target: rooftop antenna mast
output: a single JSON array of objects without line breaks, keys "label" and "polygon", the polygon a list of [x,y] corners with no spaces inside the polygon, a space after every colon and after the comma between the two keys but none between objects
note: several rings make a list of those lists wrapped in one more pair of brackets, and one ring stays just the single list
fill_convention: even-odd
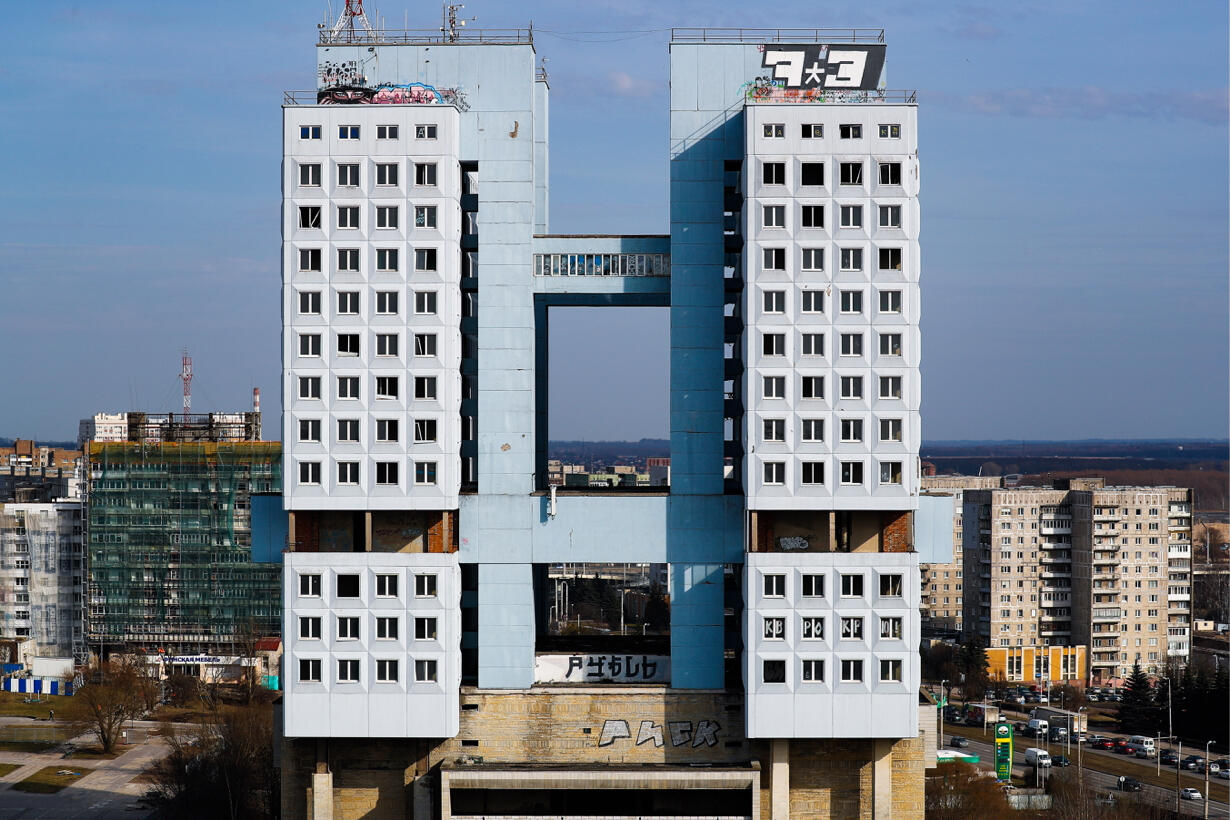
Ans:
[{"label": "rooftop antenna mast", "polygon": [[326,42],[355,42],[361,39],[364,34],[373,40],[377,38],[376,32],[370,23],[363,9],[363,0],[345,0],[345,5],[337,20],[325,35]]},{"label": "rooftop antenna mast", "polygon": [[187,348],[183,348],[182,367],[180,377],[183,383],[183,397],[182,408],[184,416],[187,417],[191,411],[191,383],[193,378],[192,363],[192,359],[188,352]]},{"label": "rooftop antenna mast", "polygon": [[[457,12],[465,8],[464,4],[454,4],[446,2],[443,6],[441,31],[445,42],[457,42],[459,38],[458,28],[466,26],[467,19],[458,19]],[[471,17],[468,21],[474,21],[477,17]]]}]

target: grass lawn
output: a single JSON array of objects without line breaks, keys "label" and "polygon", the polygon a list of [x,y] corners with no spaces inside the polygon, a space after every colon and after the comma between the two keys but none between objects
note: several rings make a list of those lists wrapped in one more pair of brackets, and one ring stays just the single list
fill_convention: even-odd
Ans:
[{"label": "grass lawn", "polygon": [[129,750],[132,746],[117,745],[117,750],[107,753],[102,751],[101,747],[97,746],[84,747],[71,752],[68,757],[74,759],[101,760],[109,760],[117,757]]},{"label": "grass lawn", "polygon": [[21,764],[5,763],[0,763],[0,777],[3,777],[22,767]]},{"label": "grass lawn", "polygon": [[22,701],[34,696],[22,693],[0,692],[0,715],[11,716],[19,716],[44,719],[48,718],[49,710],[59,710],[70,698],[63,696],[39,695],[40,700],[35,703],[26,703]]},{"label": "grass lawn", "polygon": [[91,772],[92,769],[77,767],[50,766],[42,769],[29,777],[12,785],[14,790],[32,793],[47,794],[55,793],[70,785]]},{"label": "grass lawn", "polygon": [[0,751],[8,752],[38,754],[48,751],[56,747],[59,743],[39,742],[24,742],[0,740]]}]

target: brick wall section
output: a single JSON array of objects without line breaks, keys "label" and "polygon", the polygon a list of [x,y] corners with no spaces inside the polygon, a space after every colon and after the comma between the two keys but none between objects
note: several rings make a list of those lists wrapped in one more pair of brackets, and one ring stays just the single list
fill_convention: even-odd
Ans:
[{"label": "brick wall section", "polygon": [[903,512],[888,512],[882,513],[882,552],[896,553],[913,551],[911,512],[905,511]]},{"label": "brick wall section", "polygon": [[790,817],[795,818],[830,818],[834,820],[872,820],[873,770],[873,742],[869,740],[793,740],[790,751]]},{"label": "brick wall section", "polygon": [[924,781],[925,759],[925,738],[921,736],[898,740],[893,747],[892,772],[892,796],[893,820],[924,820],[925,786]]}]

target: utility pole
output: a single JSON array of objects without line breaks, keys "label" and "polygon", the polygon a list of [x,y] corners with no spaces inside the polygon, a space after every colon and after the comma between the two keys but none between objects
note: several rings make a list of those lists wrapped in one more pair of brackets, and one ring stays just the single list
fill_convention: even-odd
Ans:
[{"label": "utility pole", "polygon": [[1177,815],[1181,816],[1182,811],[1181,806],[1181,781],[1182,759],[1182,742],[1179,740],[1176,764],[1175,810]]},{"label": "utility pole", "polygon": [[939,747],[943,748],[944,729],[943,725],[944,721],[944,709],[947,705],[947,700],[944,695],[945,689],[946,679],[942,679],[940,697],[941,704],[939,708]]},{"label": "utility pole", "polygon": [[1211,740],[1206,743],[1206,752],[1204,759],[1205,788],[1202,796],[1204,805],[1204,820],[1208,820],[1210,796],[1209,787],[1210,762],[1209,758],[1210,752],[1210,748],[1214,741]]},{"label": "utility pole", "polygon": [[[1078,792],[1083,796],[1083,764],[1082,745],[1078,742],[1077,746],[1078,760]],[[1079,724],[1079,714],[1087,708],[1083,706],[1078,709],[1077,713]]]}]

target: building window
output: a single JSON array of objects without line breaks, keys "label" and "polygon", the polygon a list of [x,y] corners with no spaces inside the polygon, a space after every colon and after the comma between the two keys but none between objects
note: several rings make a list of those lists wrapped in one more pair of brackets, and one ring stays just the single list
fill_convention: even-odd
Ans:
[{"label": "building window", "polygon": [[432,140],[437,139],[438,128],[436,124],[421,124],[416,126],[415,133],[415,138]]},{"label": "building window", "polygon": [[801,215],[803,228],[824,228],[824,205],[803,205]]},{"label": "building window", "polygon": [[762,682],[766,684],[779,683],[786,683],[786,662],[783,660],[764,660],[762,663]]},{"label": "building window", "polygon": [[398,462],[392,461],[380,461],[376,463],[376,485],[396,485],[399,481],[399,477]]},{"label": "building window", "polygon": [[394,291],[378,291],[376,294],[376,313],[379,315],[394,315],[398,313],[398,292]]},{"label": "building window", "polygon": [[844,485],[863,485],[863,463],[859,461],[841,462],[841,483]]},{"label": "building window", "polygon": [[842,205],[840,208],[840,226],[843,228],[863,228],[862,211],[862,206],[852,205]]},{"label": "building window", "polygon": [[386,443],[396,443],[399,439],[399,421],[396,419],[378,419],[376,422],[376,441]]},{"label": "building window", "polygon": [[395,248],[381,248],[376,250],[376,270],[382,272],[396,272],[399,268],[399,250]]},{"label": "building window", "polygon": [[415,462],[415,485],[435,485],[437,477],[437,466],[436,462]]},{"label": "building window", "polygon": [[435,682],[438,680],[438,662],[435,660],[415,660],[415,680],[420,683]]},{"label": "building window", "polygon": [[784,271],[786,267],[786,252],[784,248],[764,248],[762,256],[763,264],[764,271]]},{"label": "building window", "polygon": [[299,208],[299,228],[304,229],[317,229],[321,228],[321,208],[318,206],[303,206]]},{"label": "building window", "polygon": [[903,593],[903,576],[899,574],[884,574],[879,577],[880,595],[883,597],[901,597]]},{"label": "building window", "polygon": [[784,462],[764,462],[763,467],[763,483],[766,485],[783,485],[785,481],[785,466]]},{"label": "building window", "polygon": [[863,661],[860,659],[841,659],[841,678],[842,682],[861,682],[863,679]]},{"label": "building window", "polygon": [[879,136],[882,138],[887,138],[896,139],[900,138],[900,124],[879,124]]},{"label": "building window", "polygon": [[880,662],[880,680],[883,682],[902,682],[902,661],[898,659],[882,659]]},{"label": "building window", "polygon": [[376,399],[397,399],[399,395],[399,377],[393,376],[378,376],[376,379]]},{"label": "building window", "polygon": [[360,597],[360,576],[357,574],[338,574],[335,579],[336,597],[341,598],[356,598]]},{"label": "building window", "polygon": [[415,186],[437,186],[437,167],[435,163],[415,163]]},{"label": "building window", "polygon": [[376,334],[376,350],[377,356],[388,357],[394,357],[398,355],[398,338],[397,334]]},{"label": "building window", "polygon": [[766,640],[785,640],[785,621],[784,617],[763,617],[763,638]]},{"label": "building window", "polygon": [[898,617],[884,617],[880,619],[880,637],[883,639],[902,639],[902,618]]},{"label": "building window", "polygon": [[861,356],[863,353],[863,334],[858,334],[844,333],[840,334],[841,352],[841,356]]},{"label": "building window", "polygon": [[360,679],[359,677],[360,661],[357,659],[338,659],[338,672],[337,681],[340,683],[358,683]]},{"label": "building window", "polygon": [[347,617],[339,616],[337,619],[337,640],[359,640],[359,617]]},{"label": "building window", "polygon": [[359,356],[359,334],[337,334],[337,354],[340,356]]},{"label": "building window", "polygon": [[762,423],[762,431],[763,441],[768,442],[784,442],[785,438],[785,421],[782,419],[764,419]]},{"label": "building window", "polygon": [[414,620],[415,632],[415,641],[437,640],[437,619],[433,617],[416,617]]},{"label": "building window", "polygon": [[337,165],[338,187],[359,187],[359,165],[351,163],[340,163]]},{"label": "building window", "polygon": [[355,443],[359,442],[359,421],[356,419],[337,419],[337,439],[339,443]]},{"label": "building window", "polygon": [[763,207],[763,227],[768,228],[785,228],[785,205],[767,205]]},{"label": "building window", "polygon": [[376,229],[395,229],[399,227],[399,215],[397,206],[378,206],[376,209]]},{"label": "building window", "polygon": [[824,186],[824,164],[820,162],[803,162],[801,165],[801,186]]},{"label": "building window", "polygon": [[784,398],[785,386],[785,376],[764,376],[762,382],[762,397],[766,399],[780,399]]},{"label": "building window", "polygon": [[320,597],[321,593],[321,576],[318,574],[299,574],[299,597]]},{"label": "building window", "polygon": [[863,624],[864,622],[862,617],[844,617],[840,619],[840,636],[842,640],[862,640],[864,636],[863,631]]},{"label": "building window", "polygon": [[864,577],[860,574],[841,574],[841,593],[842,597],[862,597],[864,593]]},{"label": "building window", "polygon": [[782,162],[762,162],[761,166],[762,170],[762,184],[769,185],[785,185],[785,164]]},{"label": "building window", "polygon": [[377,139],[384,139],[395,140],[399,138],[399,126],[394,123],[389,125],[377,125]]},{"label": "building window", "polygon": [[415,270],[420,271],[437,271],[437,251],[433,248],[420,248],[415,250]]},{"label": "building window", "polygon": [[801,381],[802,399],[824,399],[824,376],[803,376]]},{"label": "building window", "polygon": [[337,464],[337,480],[339,485],[357,485],[359,482],[359,466],[358,462],[352,461],[339,461]]},{"label": "building window", "polygon": [[819,659],[804,659],[802,662],[802,680],[805,682],[824,682],[824,661]]},{"label": "building window", "polygon": [[861,419],[841,419],[840,423],[841,433],[841,441],[847,443],[857,443],[863,441],[863,423]]},{"label": "building window", "polygon": [[299,164],[299,185],[302,187],[320,187],[321,183],[321,165],[318,163]]},{"label": "building window", "polygon": [[320,272],[322,255],[321,249],[315,248],[299,249],[299,270],[302,272]]},{"label": "building window", "polygon": [[891,163],[879,163],[879,181],[881,185],[901,185],[901,163],[897,162]]},{"label": "building window", "polygon": [[863,377],[859,376],[842,376],[840,380],[841,394],[841,399],[863,399]]},{"label": "building window", "polygon": [[785,574],[763,574],[763,597],[769,597],[780,598],[785,596]]},{"label": "building window", "polygon": [[823,442],[824,438],[824,419],[802,419],[802,440],[805,442]]},{"label": "building window", "polygon": [[902,271],[902,249],[898,248],[880,248],[878,252],[879,270],[891,270]]},{"label": "building window", "polygon": [[763,312],[767,314],[780,314],[785,312],[785,295],[784,291],[776,290],[767,290],[762,292],[762,302]]},{"label": "building window", "polygon": [[437,293],[434,291],[416,291],[414,295],[415,299],[415,313],[418,315],[434,315],[437,311]]},{"label": "building window", "polygon": [[437,228],[437,206],[415,206],[415,226],[418,228]]},{"label": "building window", "polygon": [[377,659],[376,664],[376,678],[377,682],[394,683],[398,681],[398,660],[394,659]]},{"label": "building window", "polygon": [[802,270],[807,271],[822,271],[824,268],[824,250],[819,248],[804,248],[802,251]]},{"label": "building window", "polygon": [[321,627],[322,619],[319,617],[299,617],[299,638],[306,640],[317,640],[321,638]]},{"label": "building window", "polygon": [[321,480],[321,464],[317,461],[301,461],[299,464],[299,483],[303,485],[319,485]]},{"label": "building window", "polygon": [[802,464],[802,476],[801,483],[804,485],[824,485],[824,462],[804,461]]},{"label": "building window", "polygon": [[299,399],[320,399],[320,377],[316,376],[307,376],[298,378],[299,392]]},{"label": "building window", "polygon": [[901,291],[893,290],[879,291],[879,309],[880,313],[899,314],[901,311]]},{"label": "building window", "polygon": [[376,574],[376,596],[384,598],[395,598],[398,594],[398,576],[393,574]]},{"label": "building window", "polygon": [[415,394],[414,398],[418,400],[433,400],[437,398],[436,385],[436,377],[415,377]]},{"label": "building window", "polygon": [[321,439],[321,423],[319,419],[301,419],[299,422],[299,441],[304,442],[319,442]]},{"label": "building window", "polygon": [[860,248],[843,248],[840,250],[841,258],[841,271],[861,271],[863,268],[863,250]]},{"label": "building window", "polygon": [[785,335],[777,333],[762,333],[762,355],[767,356],[785,356]]},{"label": "building window", "polygon": [[879,351],[881,356],[902,356],[902,337],[900,333],[883,333],[879,335]]},{"label": "building window", "polygon": [[840,185],[862,186],[863,181],[863,166],[861,162],[842,162],[840,165]]},{"label": "building window", "polygon": [[823,137],[823,124],[818,124],[806,123],[802,125],[802,138],[807,139],[819,139]]},{"label": "building window", "polygon": [[434,443],[437,439],[437,421],[434,419],[416,419],[414,422],[414,439],[415,443]]},{"label": "building window", "polygon": [[415,576],[415,596],[419,598],[425,598],[436,597],[437,593],[437,576],[433,574],[420,574]]},{"label": "building window", "polygon": [[862,139],[862,131],[861,124],[841,124],[839,127],[839,137],[842,139]]},{"label": "building window", "polygon": [[337,210],[337,227],[340,229],[355,229],[359,228],[359,206],[339,206]]},{"label": "building window", "polygon": [[379,186],[398,186],[398,165],[395,163],[380,163],[376,165],[376,184]]},{"label": "building window", "polygon": [[774,138],[772,139],[784,138],[784,124],[778,123],[765,123],[762,131],[764,138]]},{"label": "building window", "polygon": [[360,137],[360,126],[356,125],[340,125],[338,131],[338,136],[339,140],[358,140]]},{"label": "building window", "polygon": [[885,442],[902,442],[902,419],[881,419],[879,423],[879,429],[880,441]]},{"label": "building window", "polygon": [[879,226],[883,228],[901,228],[901,206],[895,205],[889,206],[879,206]]},{"label": "building window", "polygon": [[812,356],[824,356],[824,334],[820,333],[804,333],[802,336],[802,354]]},{"label": "building window", "polygon": [[321,293],[318,291],[299,291],[299,312],[303,315],[319,315],[321,308]]},{"label": "building window", "polygon": [[304,125],[300,127],[300,140],[317,140],[321,139],[321,125]]},{"label": "building window", "polygon": [[319,357],[321,354],[321,338],[320,334],[299,334],[299,357]]},{"label": "building window", "polygon": [[304,683],[309,682],[315,682],[319,683],[321,680],[321,666],[322,664],[320,659],[299,659],[299,681]]},{"label": "building window", "polygon": [[[358,273],[360,269],[359,254],[359,249],[355,248],[339,248],[337,251],[337,268],[338,272],[349,272]],[[357,303],[355,309],[347,312],[358,314]]]},{"label": "building window", "polygon": [[[805,597],[824,597],[824,576],[820,574],[804,574],[802,577],[802,595]],[[824,637],[822,629],[820,637]]]},{"label": "building window", "polygon": [[900,376],[884,376],[879,379],[880,386],[879,397],[883,399],[902,399],[902,381]]},{"label": "building window", "polygon": [[862,291],[840,291],[840,312],[844,314],[858,314],[862,312],[862,297],[863,295]]}]

